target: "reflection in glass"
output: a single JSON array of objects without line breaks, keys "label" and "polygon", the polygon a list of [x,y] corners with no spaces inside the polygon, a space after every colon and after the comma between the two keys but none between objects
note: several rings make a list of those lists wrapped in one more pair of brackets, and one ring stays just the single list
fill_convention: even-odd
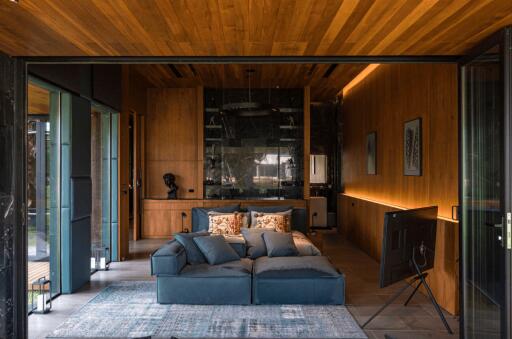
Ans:
[{"label": "reflection in glass", "polygon": [[[27,237],[27,248],[28,270],[27,274],[28,300],[29,304],[32,299],[37,300],[39,292],[31,283],[43,277],[52,280],[52,294],[58,294],[60,290],[60,223],[59,176],[60,165],[59,158],[59,101],[60,93],[56,91],[51,91],[40,85],[30,82],[28,88],[27,146]],[[29,305],[29,313],[32,305]]]},{"label": "reflection in glass", "polygon": [[303,89],[205,89],[205,145],[204,192],[206,199],[302,199],[303,195]]},{"label": "reflection in glass", "polygon": [[93,106],[91,114],[91,169],[92,191],[91,235],[91,270],[101,269],[105,269],[111,259],[111,191],[111,113],[102,107],[98,106]]},{"label": "reflection in glass", "polygon": [[463,140],[462,161],[463,168],[462,189],[463,223],[462,227],[463,239],[463,264],[464,330],[466,338],[501,338],[500,321],[505,300],[504,289],[504,255],[502,227],[503,206],[502,202],[503,188],[503,116],[500,55],[501,49],[497,46],[465,66],[464,77],[464,107],[462,119],[462,136]]}]

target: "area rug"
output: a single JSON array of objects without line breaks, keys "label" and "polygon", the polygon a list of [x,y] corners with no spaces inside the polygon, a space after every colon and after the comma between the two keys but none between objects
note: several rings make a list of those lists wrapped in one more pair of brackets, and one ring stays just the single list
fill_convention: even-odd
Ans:
[{"label": "area rug", "polygon": [[156,282],[126,282],[113,283],[102,291],[50,334],[46,338],[138,338],[142,337],[161,338],[267,338],[367,338],[345,306],[311,305],[257,305],[245,306],[223,305],[161,305],[156,302]]}]

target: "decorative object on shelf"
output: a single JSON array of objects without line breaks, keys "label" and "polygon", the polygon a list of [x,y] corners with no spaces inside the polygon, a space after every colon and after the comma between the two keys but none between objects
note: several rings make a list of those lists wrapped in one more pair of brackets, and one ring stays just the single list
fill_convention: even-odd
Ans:
[{"label": "decorative object on shelf", "polygon": [[168,199],[177,199],[178,186],[175,184],[176,179],[175,175],[171,173],[165,173],[163,177],[165,185],[169,188],[168,195]]},{"label": "decorative object on shelf", "polygon": [[376,161],[377,143],[376,145],[377,140],[376,136],[376,132],[372,132],[367,134],[366,146],[367,156],[367,174],[371,175],[375,175],[377,174],[377,170],[376,165],[377,165]]},{"label": "decorative object on shelf", "polygon": [[101,270],[105,271],[109,270],[109,264],[107,261],[107,259],[109,255],[109,247],[103,246],[95,246],[92,250],[93,255],[91,258],[91,270]]},{"label": "decorative object on shelf", "polygon": [[[31,303],[32,313],[43,314],[50,313],[52,306],[52,284],[50,279],[46,279],[46,276],[44,276],[32,282],[32,286]],[[37,296],[34,298],[36,291],[37,291]],[[38,288],[35,291],[34,287]]]},{"label": "decorative object on shelf", "polygon": [[288,121],[288,125],[289,127],[293,127],[295,126],[295,122],[293,116],[290,115],[287,117]]},{"label": "decorative object on shelf", "polygon": [[421,118],[417,118],[415,119],[404,123],[404,175],[409,176],[422,176],[422,129]]}]

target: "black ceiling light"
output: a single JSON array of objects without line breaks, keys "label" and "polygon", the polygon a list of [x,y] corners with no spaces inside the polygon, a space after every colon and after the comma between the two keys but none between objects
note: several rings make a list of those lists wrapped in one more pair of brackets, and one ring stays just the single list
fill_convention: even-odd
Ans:
[{"label": "black ceiling light", "polygon": [[246,72],[248,79],[249,86],[248,89],[248,101],[243,102],[231,103],[224,104],[221,109],[228,114],[232,114],[241,117],[259,117],[268,116],[275,112],[278,112],[279,110],[270,104],[265,104],[258,102],[253,102],[252,100],[251,79],[252,75],[256,71],[253,69],[247,69]]}]

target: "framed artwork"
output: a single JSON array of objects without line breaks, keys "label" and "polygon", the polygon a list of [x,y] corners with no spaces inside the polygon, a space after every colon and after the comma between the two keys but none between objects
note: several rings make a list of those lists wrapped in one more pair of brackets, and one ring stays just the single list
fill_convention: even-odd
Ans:
[{"label": "framed artwork", "polygon": [[367,157],[367,174],[372,175],[377,175],[376,166],[376,132],[372,132],[367,135],[366,145]]},{"label": "framed artwork", "polygon": [[404,175],[409,176],[422,176],[422,127],[421,118],[417,118],[413,120],[404,123],[404,158]]}]

